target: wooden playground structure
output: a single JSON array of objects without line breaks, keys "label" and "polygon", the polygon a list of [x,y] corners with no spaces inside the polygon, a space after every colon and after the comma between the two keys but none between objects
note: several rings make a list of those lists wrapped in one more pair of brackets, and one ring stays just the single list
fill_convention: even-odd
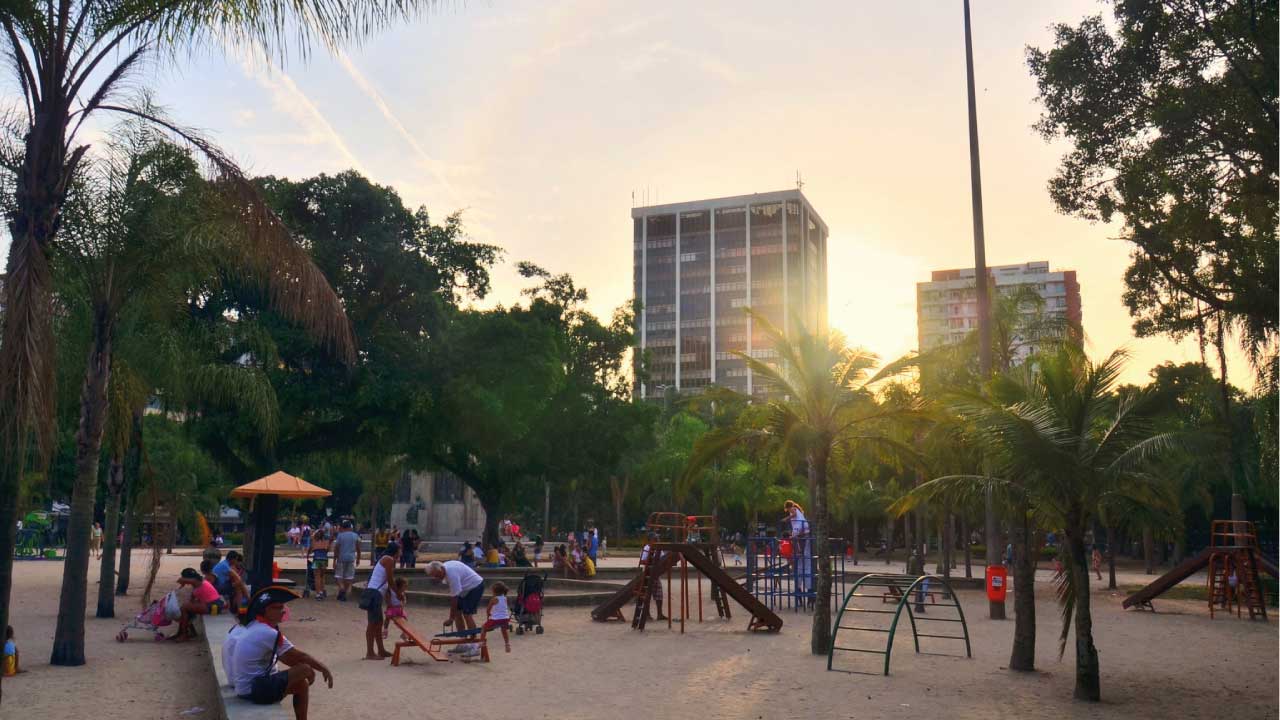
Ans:
[{"label": "wooden playground structure", "polygon": [[[658,542],[650,542],[647,562],[641,565],[636,576],[607,601],[591,612],[595,621],[626,620],[621,609],[629,603],[635,603],[631,625],[633,629],[643,631],[649,619],[651,604],[665,578],[668,629],[678,622],[682,634],[693,610],[689,567],[693,566],[698,623],[703,621],[702,581],[704,576],[710,584],[710,596],[719,618],[729,620],[732,614],[728,599],[732,598],[750,614],[749,631],[779,632],[783,621],[723,570],[720,563],[718,523],[713,516],[700,516],[669,512],[652,513],[646,524],[647,531],[658,534]],[[679,616],[675,613],[678,601]]]},{"label": "wooden playground structure", "polygon": [[1219,610],[1225,610],[1229,615],[1233,607],[1238,618],[1243,616],[1243,611],[1247,610],[1250,619],[1266,619],[1266,597],[1261,583],[1260,571],[1265,571],[1277,578],[1277,566],[1260,552],[1254,523],[1247,521],[1215,520],[1212,524],[1210,547],[1183,562],[1123,601],[1123,608],[1135,607],[1154,611],[1153,600],[1198,571],[1207,568],[1208,603],[1211,617]]}]

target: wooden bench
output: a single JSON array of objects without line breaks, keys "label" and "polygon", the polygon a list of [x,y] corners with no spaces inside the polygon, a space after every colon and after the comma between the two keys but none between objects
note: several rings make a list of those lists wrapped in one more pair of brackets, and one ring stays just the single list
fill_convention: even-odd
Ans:
[{"label": "wooden bench", "polygon": [[[895,586],[888,586],[888,592],[882,594],[882,603],[898,602],[902,597],[902,590]],[[938,595],[945,595],[945,592],[929,590],[923,593],[924,598],[928,600],[923,604],[934,605],[938,604]],[[911,592],[913,597],[911,601],[919,603],[922,594],[918,589]]]}]

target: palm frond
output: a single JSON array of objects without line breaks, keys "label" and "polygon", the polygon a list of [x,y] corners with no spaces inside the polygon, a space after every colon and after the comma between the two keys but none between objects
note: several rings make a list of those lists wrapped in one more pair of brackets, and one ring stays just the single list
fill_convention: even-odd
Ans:
[{"label": "palm frond", "polygon": [[1067,641],[1072,628],[1076,607],[1076,591],[1077,575],[1080,569],[1075,567],[1074,561],[1069,557],[1066,571],[1054,578],[1054,593],[1059,606],[1062,625],[1058,640],[1058,660],[1062,659],[1065,653]]},{"label": "palm frond", "polygon": [[1018,494],[1020,491],[1016,484],[1006,479],[985,475],[968,474],[943,476],[923,483],[912,489],[890,505],[887,511],[899,516],[916,508],[923,504],[937,501],[957,505],[966,505],[991,493],[1004,496]]},{"label": "palm frond", "polygon": [[139,118],[163,127],[200,152],[211,164],[216,175],[211,188],[219,196],[222,220],[220,231],[225,233],[228,270],[240,273],[248,280],[259,283],[266,290],[273,309],[304,328],[349,365],[355,362],[355,337],[341,301],[319,268],[254,185],[228,155],[192,130],[180,127],[153,111],[113,105],[102,105],[101,109]]}]

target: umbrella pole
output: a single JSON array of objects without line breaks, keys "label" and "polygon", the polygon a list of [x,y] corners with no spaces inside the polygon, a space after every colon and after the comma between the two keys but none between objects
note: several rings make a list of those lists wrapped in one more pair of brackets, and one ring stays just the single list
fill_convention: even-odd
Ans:
[{"label": "umbrella pole", "polygon": [[254,539],[250,569],[250,576],[252,591],[257,591],[271,584],[275,539],[275,529],[280,497],[275,494],[263,494],[256,497],[254,504]]}]

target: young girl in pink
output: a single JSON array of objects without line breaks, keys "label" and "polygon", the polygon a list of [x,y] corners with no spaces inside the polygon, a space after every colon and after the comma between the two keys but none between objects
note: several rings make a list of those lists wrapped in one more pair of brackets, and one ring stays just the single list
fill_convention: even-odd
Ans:
[{"label": "young girl in pink", "polygon": [[392,618],[396,617],[403,618],[407,617],[404,611],[407,587],[407,579],[403,576],[396,576],[394,583],[394,587],[388,590],[383,629],[383,639],[387,638]]}]

